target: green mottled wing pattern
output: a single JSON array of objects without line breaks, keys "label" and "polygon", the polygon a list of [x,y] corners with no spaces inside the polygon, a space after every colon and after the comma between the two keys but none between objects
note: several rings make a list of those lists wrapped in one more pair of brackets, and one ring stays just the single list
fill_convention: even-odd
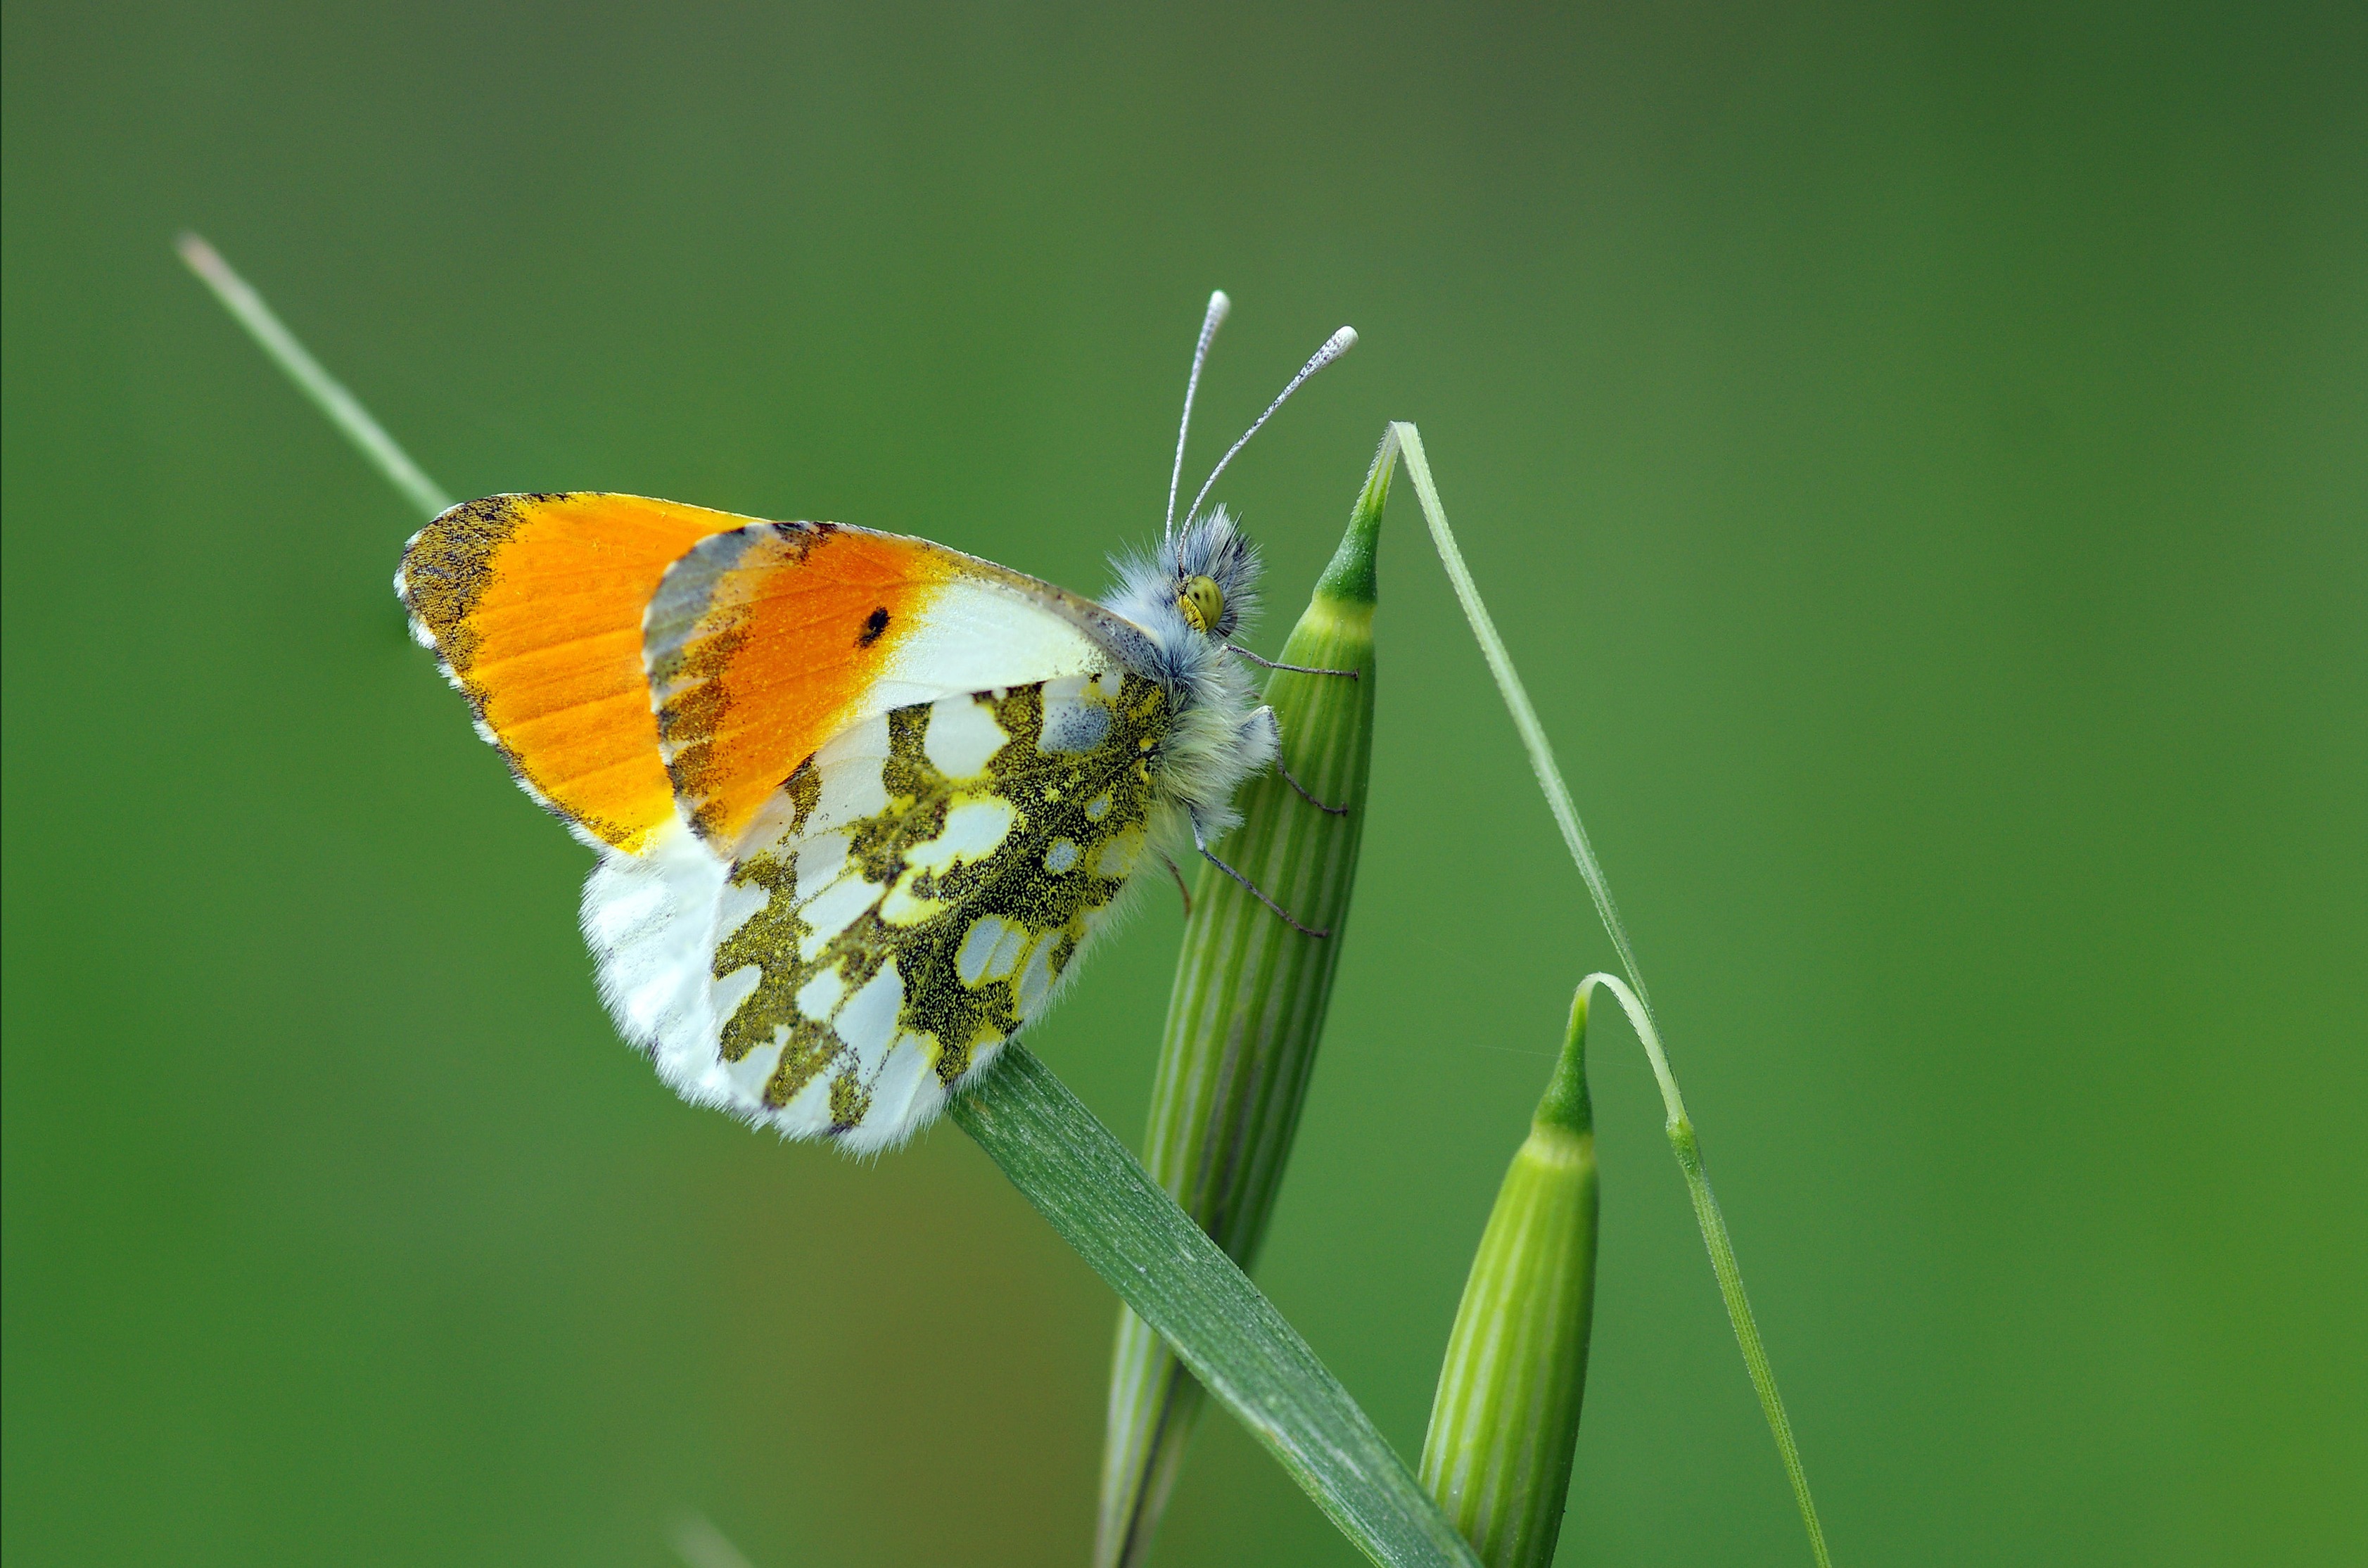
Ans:
[{"label": "green mottled wing pattern", "polygon": [[894,710],[837,736],[794,773],[744,837],[718,901],[706,1017],[712,1020],[715,1063],[737,1108],[791,1135],[831,1134],[856,1149],[891,1146],[936,1114],[950,1088],[1042,1008],[1118,898],[1147,848],[1157,755],[1173,716],[1161,688],[1135,676],[1105,673],[962,695]]}]

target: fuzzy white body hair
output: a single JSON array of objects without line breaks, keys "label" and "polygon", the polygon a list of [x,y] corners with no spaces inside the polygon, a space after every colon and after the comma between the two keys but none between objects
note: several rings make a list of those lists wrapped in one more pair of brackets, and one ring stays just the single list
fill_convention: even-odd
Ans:
[{"label": "fuzzy white body hair", "polygon": [[[1175,715],[1172,735],[1162,747],[1158,788],[1167,820],[1162,843],[1190,854],[1238,823],[1231,800],[1243,780],[1272,763],[1279,751],[1279,733],[1270,710],[1258,706],[1256,689],[1227,640],[1256,614],[1260,564],[1256,551],[1221,507],[1190,524],[1153,556],[1129,555],[1113,562],[1120,579],[1104,604],[1148,634],[1154,666],[1134,672],[1164,687]],[[1225,608],[1222,620],[1205,632],[1189,624],[1178,604],[1178,585],[1192,575],[1207,575],[1217,583]]]}]

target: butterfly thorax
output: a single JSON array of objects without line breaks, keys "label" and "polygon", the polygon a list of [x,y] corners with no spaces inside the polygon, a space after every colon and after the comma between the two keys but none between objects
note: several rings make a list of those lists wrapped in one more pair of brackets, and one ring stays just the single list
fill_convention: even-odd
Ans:
[{"label": "butterfly thorax", "polygon": [[1132,555],[1114,562],[1120,582],[1106,602],[1110,609],[1144,630],[1149,646],[1146,666],[1135,672],[1163,687],[1175,712],[1172,733],[1162,745],[1161,794],[1213,838],[1233,824],[1230,799],[1241,780],[1269,759],[1269,754],[1244,729],[1257,705],[1257,692],[1229,644],[1258,611],[1260,563],[1255,548],[1221,507],[1193,520],[1149,555]]}]

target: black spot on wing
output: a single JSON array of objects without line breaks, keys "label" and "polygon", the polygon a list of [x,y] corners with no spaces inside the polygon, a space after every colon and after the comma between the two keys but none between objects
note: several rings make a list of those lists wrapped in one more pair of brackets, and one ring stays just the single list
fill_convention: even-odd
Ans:
[{"label": "black spot on wing", "polygon": [[889,611],[883,607],[877,607],[870,614],[857,641],[857,646],[868,647],[873,644],[884,632],[890,622]]}]

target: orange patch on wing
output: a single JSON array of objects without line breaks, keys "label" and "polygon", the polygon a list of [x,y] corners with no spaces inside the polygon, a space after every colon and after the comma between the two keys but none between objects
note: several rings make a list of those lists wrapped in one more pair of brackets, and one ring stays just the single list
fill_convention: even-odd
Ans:
[{"label": "orange patch on wing", "polygon": [[[728,847],[793,771],[846,724],[951,570],[951,557],[920,541],[826,525],[779,524],[757,530],[743,551],[697,585],[707,595],[694,627],[669,647],[651,630],[652,682],[661,696],[659,717],[674,785],[701,835]],[[682,562],[687,574],[701,565],[696,556]]]},{"label": "orange patch on wing", "polygon": [[674,813],[672,786],[662,760],[643,659],[643,616],[667,567],[708,536],[746,527],[746,517],[655,500],[600,493],[496,496],[459,506],[429,524],[405,551],[403,597],[523,784],[558,811],[612,846],[634,852]]}]

